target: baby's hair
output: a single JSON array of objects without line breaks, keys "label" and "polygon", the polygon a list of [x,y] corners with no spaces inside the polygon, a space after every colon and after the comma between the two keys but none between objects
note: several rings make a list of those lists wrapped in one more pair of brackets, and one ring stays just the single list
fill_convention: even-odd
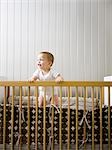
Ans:
[{"label": "baby's hair", "polygon": [[54,57],[52,53],[46,51],[42,51],[41,53],[40,51],[40,54],[44,54],[47,55],[48,61],[49,59],[52,63],[52,65],[54,61]]}]

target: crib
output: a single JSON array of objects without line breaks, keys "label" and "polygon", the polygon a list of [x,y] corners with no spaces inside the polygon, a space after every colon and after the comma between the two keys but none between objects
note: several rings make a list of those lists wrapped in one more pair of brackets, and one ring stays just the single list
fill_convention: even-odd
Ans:
[{"label": "crib", "polygon": [[[106,149],[112,149],[112,107],[110,104],[110,89],[112,86],[112,82],[76,81],[66,81],[58,83],[51,81],[40,81],[31,83],[27,81],[0,81],[0,136],[0,144],[3,149],[33,149],[37,150],[44,149],[42,150],[58,149],[62,150],[79,149],[93,149],[91,150],[98,149],[102,150],[106,145]],[[43,107],[40,108],[38,105],[38,87],[40,86],[44,87],[44,100]],[[46,102],[46,87],[52,87],[52,100],[51,104],[47,105]],[[59,105],[55,107],[54,100],[54,92],[56,89],[58,94],[59,100]],[[104,89],[106,88],[108,89],[108,93],[107,97],[108,101],[108,105],[104,105]]]}]

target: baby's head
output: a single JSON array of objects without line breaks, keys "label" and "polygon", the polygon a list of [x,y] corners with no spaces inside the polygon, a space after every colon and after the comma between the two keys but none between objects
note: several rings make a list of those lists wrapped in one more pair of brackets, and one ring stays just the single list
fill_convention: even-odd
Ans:
[{"label": "baby's head", "polygon": [[54,61],[54,57],[52,53],[45,51],[38,53],[40,54],[47,58],[48,61],[51,62],[51,67]]},{"label": "baby's head", "polygon": [[37,60],[37,64],[39,68],[46,71],[50,70],[51,66],[52,66],[54,61],[54,57],[52,53],[51,55],[51,53],[46,51],[43,51],[39,53],[38,56]]}]

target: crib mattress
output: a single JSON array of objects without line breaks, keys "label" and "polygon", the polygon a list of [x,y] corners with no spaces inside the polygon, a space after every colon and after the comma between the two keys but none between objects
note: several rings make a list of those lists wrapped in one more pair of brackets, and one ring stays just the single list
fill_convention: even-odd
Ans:
[{"label": "crib mattress", "polygon": [[[65,97],[63,97],[61,98],[62,102],[62,108],[68,108],[68,98],[70,101],[70,109],[76,109],[76,104],[77,98],[75,97],[69,97],[71,98]],[[84,97],[78,97],[78,108],[79,110],[83,110],[84,108],[84,104],[85,106],[84,101]],[[93,99],[91,97],[87,97],[89,98],[86,98],[86,109],[88,110],[92,110],[92,103]],[[30,106],[34,106],[36,103],[36,97],[34,96],[30,96]],[[27,105],[28,101],[28,96],[22,96],[22,105],[25,106]],[[21,96],[14,96],[14,105],[19,105],[20,97]],[[94,99],[94,107],[97,107],[98,105],[99,100],[95,98]],[[9,104],[12,104],[12,97],[11,95],[8,99]],[[60,103],[60,97],[58,97],[59,101]],[[48,105],[47,105],[48,107],[50,106]]]}]

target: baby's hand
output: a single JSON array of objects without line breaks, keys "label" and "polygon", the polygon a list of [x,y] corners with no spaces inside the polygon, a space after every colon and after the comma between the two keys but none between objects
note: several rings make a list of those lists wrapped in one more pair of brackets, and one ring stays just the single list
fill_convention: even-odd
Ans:
[{"label": "baby's hand", "polygon": [[38,79],[36,79],[36,81],[41,81]]},{"label": "baby's hand", "polygon": [[39,81],[39,79],[37,77],[34,76],[32,77],[27,81],[33,82],[35,81]]},{"label": "baby's hand", "polygon": [[32,78],[28,79],[29,82],[33,82],[36,81]]},{"label": "baby's hand", "polygon": [[55,82],[62,82],[63,80],[64,79],[60,76],[58,76],[55,80]]}]

